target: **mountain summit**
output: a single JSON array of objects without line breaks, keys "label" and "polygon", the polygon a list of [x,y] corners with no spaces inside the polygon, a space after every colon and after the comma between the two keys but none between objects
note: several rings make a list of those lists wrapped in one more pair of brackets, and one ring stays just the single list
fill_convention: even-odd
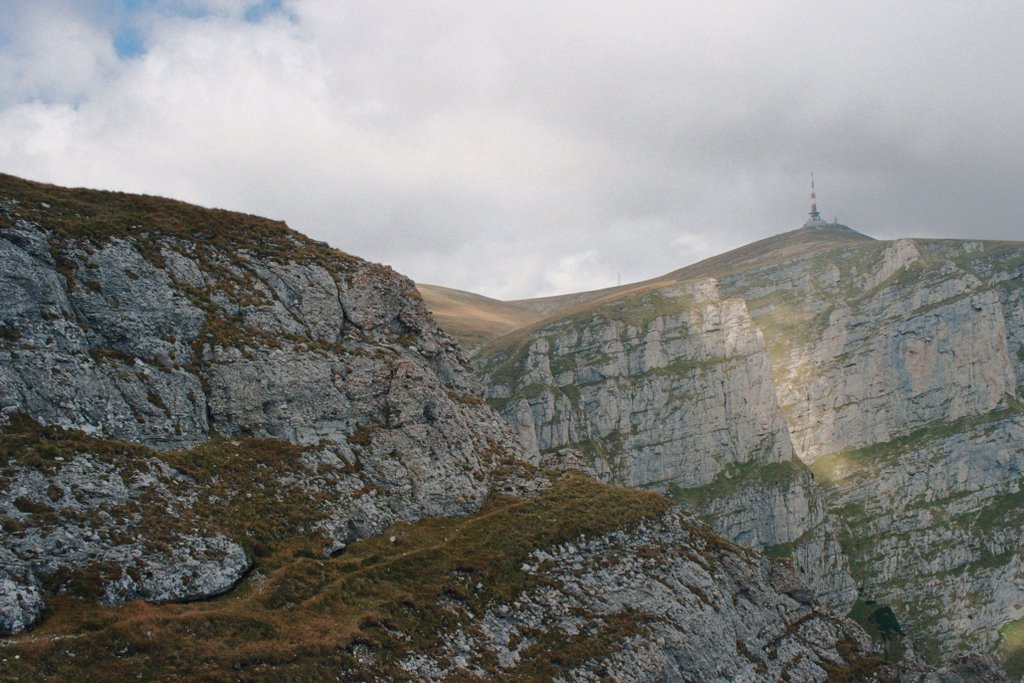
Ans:
[{"label": "mountain summit", "polygon": [[[733,540],[791,558],[826,602],[859,618],[891,655],[910,648],[936,662],[962,648],[989,650],[999,641],[1013,673],[1024,673],[1024,575],[1020,496],[1024,449],[1024,243],[921,239],[875,240],[841,225],[817,224],[765,239],[644,282],[603,290],[505,303],[539,315],[514,329],[495,328],[473,358],[488,387],[486,395],[540,460],[573,454],[605,481],[666,491]],[[451,334],[462,336],[465,323],[448,314]]]}]

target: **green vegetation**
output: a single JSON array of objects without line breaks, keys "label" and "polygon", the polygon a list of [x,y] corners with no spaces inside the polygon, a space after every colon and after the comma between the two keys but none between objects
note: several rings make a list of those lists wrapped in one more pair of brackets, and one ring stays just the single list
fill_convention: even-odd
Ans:
[{"label": "green vegetation", "polygon": [[657,375],[680,376],[687,376],[699,371],[705,371],[718,365],[736,360],[735,357],[722,356],[720,357],[713,357],[703,360],[699,360],[687,358],[678,358],[662,368],[654,368],[648,371],[649,374]]},{"label": "green vegetation", "polygon": [[[375,538],[353,544],[334,560],[309,552],[302,538],[280,543],[258,563],[257,572],[232,593],[209,601],[184,604],[148,605],[134,602],[111,610],[67,596],[54,596],[49,617],[34,632],[11,639],[3,646],[4,675],[18,680],[69,680],[86,671],[101,671],[106,679],[245,680],[365,680],[407,680],[411,676],[396,664],[406,651],[438,653],[441,632],[453,632],[471,613],[480,614],[494,601],[507,601],[539,581],[519,568],[529,552],[587,535],[597,535],[664,514],[671,503],[656,493],[608,487],[572,474],[553,479],[550,487],[533,500],[493,497],[476,516],[398,524]],[[601,656],[642,627],[646,616],[627,611],[599,617],[597,630],[581,641],[554,630],[536,634],[526,659],[504,677],[510,680],[543,680],[582,660]],[[477,662],[492,677],[500,677],[494,661]],[[252,511],[252,515],[273,516],[275,507]]]},{"label": "green vegetation", "polygon": [[905,651],[902,628],[891,607],[887,605],[879,605],[874,600],[858,598],[847,616],[862,626],[875,643],[882,649],[885,659],[892,661],[897,661],[902,658]]},{"label": "green vegetation", "polygon": [[577,385],[554,386],[545,384],[533,383],[517,390],[511,396],[503,398],[488,398],[487,402],[498,411],[502,411],[512,401],[518,399],[531,399],[549,392],[555,395],[561,394],[570,400],[573,406],[578,406],[581,398],[581,392]]},{"label": "green vegetation", "polygon": [[593,465],[599,461],[603,462],[608,467],[612,474],[612,481],[621,482],[624,477],[621,470],[625,466],[624,461],[628,460],[628,455],[625,451],[624,446],[627,435],[617,428],[600,437],[589,437],[570,444],[570,447],[579,449],[586,457],[589,464]]},{"label": "green vegetation", "polygon": [[607,303],[593,309],[570,316],[566,319],[570,325],[578,329],[587,324],[596,316],[606,320],[621,323],[627,327],[644,328],[657,318],[661,316],[677,314],[695,306],[695,300],[689,296],[667,296],[658,289]]},{"label": "green vegetation", "polygon": [[1000,630],[1000,638],[996,650],[1003,661],[1006,671],[1011,680],[1015,680],[1024,675],[1024,618],[1006,624]]},{"label": "green vegetation", "polygon": [[[984,505],[978,510],[964,513],[958,516],[953,520],[978,533],[1005,528],[1017,528],[1024,520],[1024,489],[1014,492],[1001,494],[986,500]],[[993,559],[998,566],[1006,563]]]},{"label": "green vegetation", "polygon": [[[565,306],[557,307],[553,313],[530,324],[525,324],[500,337],[492,340],[482,347],[480,353],[485,368],[492,368],[512,354],[524,353],[535,337],[557,334],[568,328],[578,330],[603,322],[612,322],[635,328],[643,329],[659,316],[680,313],[694,306],[695,300],[689,295],[666,295],[663,290],[681,283],[675,280],[659,279],[605,292],[592,292],[583,294],[581,302],[573,303],[571,297],[567,298]],[[489,374],[494,377],[494,371],[489,369]]]},{"label": "green vegetation", "polygon": [[515,387],[522,375],[525,363],[529,353],[528,343],[520,346],[506,349],[487,359],[484,369],[490,379],[491,384],[502,386]]},{"label": "green vegetation", "polygon": [[668,274],[664,277],[678,280],[711,277],[722,279],[734,274],[764,269],[780,264],[788,264],[801,257],[872,245],[877,248],[883,245],[872,238],[840,225],[829,225],[819,228],[802,228],[763,239]]},{"label": "green vegetation", "polygon": [[764,548],[762,552],[769,557],[793,559],[796,548],[807,542],[813,536],[813,529],[809,528],[796,539],[790,542],[776,544]]},{"label": "green vegetation", "polygon": [[737,464],[731,464],[721,471],[709,485],[685,489],[671,484],[668,492],[670,497],[677,502],[684,503],[698,510],[704,509],[715,500],[732,496],[751,487],[757,487],[760,491],[767,487],[785,488],[808,474],[807,467],[797,459],[775,463],[762,463],[754,461]]}]

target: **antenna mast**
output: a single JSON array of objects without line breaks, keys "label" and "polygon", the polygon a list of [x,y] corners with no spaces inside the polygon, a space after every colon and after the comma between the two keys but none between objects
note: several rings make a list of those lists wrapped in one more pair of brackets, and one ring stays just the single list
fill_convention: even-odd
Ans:
[{"label": "antenna mast", "polygon": [[811,210],[809,213],[809,219],[805,225],[809,226],[814,225],[819,225],[823,224],[821,217],[816,205],[816,197],[813,172],[811,172],[811,192],[810,196],[811,202]]}]

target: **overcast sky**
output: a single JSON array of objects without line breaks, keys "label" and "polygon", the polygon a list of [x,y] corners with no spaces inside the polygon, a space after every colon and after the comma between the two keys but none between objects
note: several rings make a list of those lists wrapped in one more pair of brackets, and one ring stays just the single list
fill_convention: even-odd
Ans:
[{"label": "overcast sky", "polygon": [[1024,4],[1017,0],[785,2],[577,2],[264,0],[0,0],[0,171],[60,184],[149,193],[284,219],[294,228],[356,255],[390,265],[419,281],[462,288],[506,299],[595,288],[652,277],[747,242],[801,226],[808,210],[809,173],[814,170],[821,213],[874,237],[921,236],[1024,239]]}]

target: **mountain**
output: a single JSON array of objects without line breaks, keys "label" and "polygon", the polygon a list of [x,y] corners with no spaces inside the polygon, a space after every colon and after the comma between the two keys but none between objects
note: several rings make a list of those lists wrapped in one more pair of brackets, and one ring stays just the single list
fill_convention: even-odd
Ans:
[{"label": "mountain", "polygon": [[[488,397],[538,459],[575,448],[604,481],[661,489],[692,508],[731,539],[792,558],[827,602],[870,623],[891,609],[909,646],[936,662],[960,648],[990,650],[1004,632],[1008,644],[1024,627],[1024,571],[1019,517],[1024,428],[1024,243],[967,240],[874,240],[843,226],[802,227],[645,282],[600,291],[510,303],[531,308],[545,317],[486,341],[474,361],[484,374]],[[1005,651],[1015,672],[1024,669],[1024,651]]]},{"label": "mountain", "polygon": [[[540,470],[528,462],[534,455],[482,399],[483,389],[452,339],[438,329],[409,279],[333,249],[264,219],[152,197],[60,188],[0,175],[0,582],[0,678],[7,680],[698,680],[934,680],[1004,680],[993,657],[961,657],[938,673],[909,660],[897,665],[877,657],[864,630],[821,605],[789,561],[766,557],[723,538],[657,492],[605,485],[571,470],[565,457]],[[789,447],[781,441],[762,450],[785,466]]]}]

